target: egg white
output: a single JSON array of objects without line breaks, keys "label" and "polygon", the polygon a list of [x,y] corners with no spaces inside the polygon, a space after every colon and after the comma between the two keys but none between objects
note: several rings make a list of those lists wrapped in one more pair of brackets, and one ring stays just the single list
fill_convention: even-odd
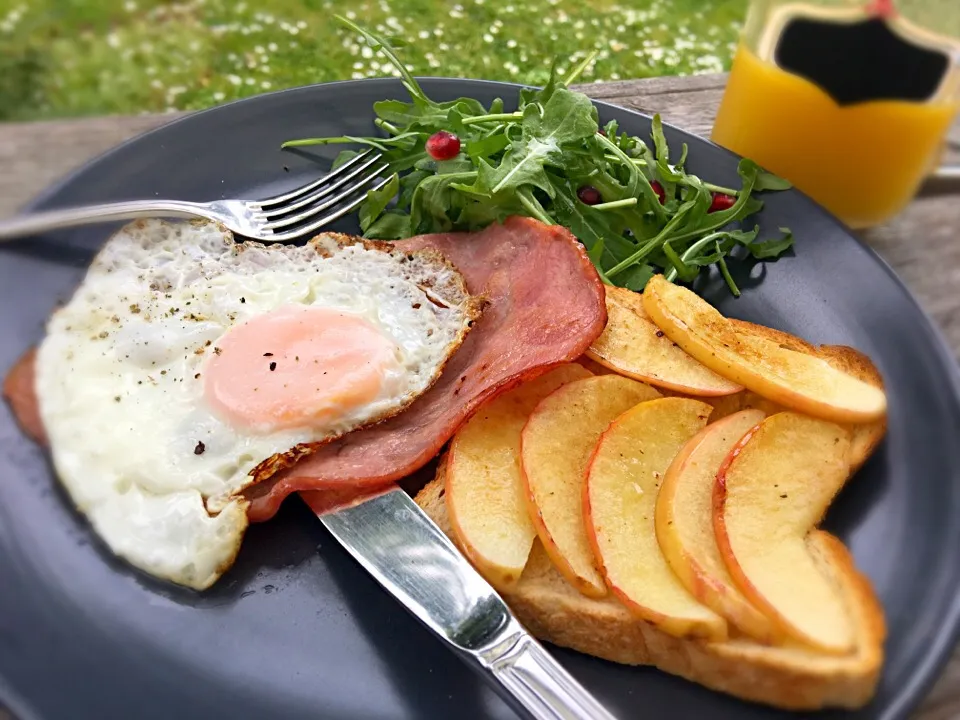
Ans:
[{"label": "egg white", "polygon": [[[229,231],[212,223],[175,223],[154,220],[133,222],[111,238],[97,257],[70,302],[53,314],[37,357],[36,390],[57,473],[78,508],[113,552],[149,574],[194,588],[208,588],[233,561],[247,524],[245,500],[238,493],[251,482],[251,471],[268,458],[306,443],[319,443],[398,412],[431,385],[477,315],[477,300],[468,295],[457,271],[437,257],[396,254],[368,244],[347,242],[339,236],[322,236],[306,246],[267,246],[234,243]],[[266,432],[237,427],[218,418],[204,401],[202,372],[220,337],[235,325],[290,303],[334,309],[366,320],[397,345],[396,364],[387,371],[380,395],[372,402],[343,411],[327,424]]]}]

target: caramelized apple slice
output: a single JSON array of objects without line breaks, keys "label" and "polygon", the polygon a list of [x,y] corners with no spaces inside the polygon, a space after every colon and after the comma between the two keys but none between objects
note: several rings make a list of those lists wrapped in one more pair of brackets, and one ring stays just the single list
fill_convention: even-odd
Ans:
[{"label": "caramelized apple slice", "polygon": [[591,376],[580,364],[563,364],[539,377],[499,396],[481,406],[456,434],[451,444],[446,467],[446,498],[452,526],[460,546],[475,566],[497,588],[509,588],[518,581],[537,533],[526,509],[525,492],[520,470],[520,434],[530,414],[542,399],[564,384]]},{"label": "caramelized apple slice", "polygon": [[695,399],[663,398],[640,404],[617,418],[602,436],[591,459],[584,491],[584,510],[588,534],[608,585],[619,599],[632,611],[668,633],[679,637],[692,636],[718,640],[726,639],[727,629],[725,621],[690,594],[670,568],[660,549],[655,528],[655,512],[660,485],[669,466],[683,446],[705,426],[712,407]]},{"label": "caramelized apple slice", "polygon": [[730,395],[742,390],[741,386],[722,377],[698,362],[676,345],[652,322],[644,309],[641,294],[619,287],[606,287],[606,301],[608,320],[605,329],[586,352],[588,357],[622,375],[679,393],[696,396],[719,396]]},{"label": "caramelized apple slice", "polygon": [[738,332],[719,312],[691,291],[671,283],[659,275],[648,282],[643,295],[644,306],[652,319],[665,334],[696,359],[719,374],[775,402],[807,414],[838,422],[865,422],[882,418],[886,409],[886,399],[883,391],[838,370],[821,358],[784,347],[779,343],[757,334]]},{"label": "caramelized apple slice", "polygon": [[806,537],[819,521],[849,475],[849,432],[839,425],[785,411],[768,417],[734,447],[718,472],[714,489],[714,528],[721,557],[743,594],[788,636],[826,652],[841,654],[852,650],[855,635],[841,596],[817,567],[806,546]]},{"label": "caramelized apple slice", "polygon": [[781,330],[733,318],[726,318],[733,331],[741,336],[762,339],[775,343],[785,349],[812,355],[817,355],[816,347],[801,338]]},{"label": "caramelized apple slice", "polygon": [[575,587],[588,596],[598,597],[606,594],[607,589],[599,572],[587,538],[583,519],[582,494],[584,475],[588,460],[601,434],[619,414],[639,403],[659,396],[658,392],[647,385],[613,374],[583,379],[566,384],[542,400],[528,419],[521,436],[521,466],[527,492],[528,510],[544,547],[556,567]]},{"label": "caramelized apple slice", "polygon": [[742,632],[764,643],[772,642],[778,636],[771,621],[745,598],[728,572],[718,549],[713,527],[713,490],[717,472],[729,453],[744,435],[764,419],[764,413],[757,410],[746,410],[735,413],[707,426],[683,447],[666,472],[656,505],[656,533],[660,548],[672,570],[689,592],[701,602],[725,618]]}]

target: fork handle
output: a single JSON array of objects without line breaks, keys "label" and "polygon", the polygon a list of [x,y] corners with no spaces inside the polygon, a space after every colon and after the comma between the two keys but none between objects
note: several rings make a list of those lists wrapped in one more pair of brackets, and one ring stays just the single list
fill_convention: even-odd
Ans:
[{"label": "fork handle", "polygon": [[0,221],[0,241],[35,235],[62,228],[96,223],[136,219],[146,217],[192,218],[203,217],[202,206],[191,202],[170,200],[136,200],[105,204],[36,212]]}]

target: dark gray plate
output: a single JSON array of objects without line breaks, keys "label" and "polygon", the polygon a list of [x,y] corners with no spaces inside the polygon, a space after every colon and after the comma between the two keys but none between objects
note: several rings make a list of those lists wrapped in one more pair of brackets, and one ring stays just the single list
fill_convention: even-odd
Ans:
[{"label": "dark gray plate", "polygon": [[[235,566],[211,591],[199,594],[156,583],[113,559],[58,488],[43,451],[21,436],[4,407],[0,422],[0,697],[24,719],[123,718],[376,718],[511,717],[505,705],[394,602],[344,553],[297,499],[291,499],[273,522],[251,529]],[[885,670],[876,701],[854,717],[901,717],[920,699],[953,648],[960,612],[960,445],[960,386],[954,361],[934,327],[890,270],[826,213],[796,191],[771,196],[760,222],[766,227],[791,226],[798,238],[796,255],[754,270],[742,299],[735,300],[713,281],[705,293],[727,313],[795,332],[814,342],[851,344],[873,356],[890,388],[889,438],[832,507],[826,525],[848,543],[882,599],[890,628]],[[397,80],[380,80],[321,85],[258,97],[191,116],[139,138],[105,155],[47,193],[35,208],[155,196],[198,200],[264,196],[295,186],[326,166],[336,149],[301,155],[277,150],[283,140],[305,136],[372,133],[371,103],[403,94]],[[67,298],[110,228],[94,227],[37,238],[0,249],[0,369],[5,371],[22,351],[42,338],[44,320],[58,301]],[[766,718],[780,715],[764,707],[748,705],[652,669],[623,667],[558,648],[558,658],[619,717]],[[705,141],[669,128],[670,143],[690,143],[689,169],[723,185],[736,182],[736,158]],[[486,103],[499,95],[516,98],[514,86],[474,81],[428,80],[423,86],[439,100],[470,94]],[[647,117],[599,103],[601,121],[616,117],[631,134],[648,135]]]}]

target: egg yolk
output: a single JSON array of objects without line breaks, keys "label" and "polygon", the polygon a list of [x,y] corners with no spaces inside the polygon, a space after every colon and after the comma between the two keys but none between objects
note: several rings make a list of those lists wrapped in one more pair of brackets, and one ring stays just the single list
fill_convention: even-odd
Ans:
[{"label": "egg yolk", "polygon": [[204,368],[204,392],[208,402],[222,418],[233,424],[261,431],[332,424],[340,417],[378,397],[387,371],[397,364],[397,345],[370,323],[358,317],[330,309],[293,305],[282,307],[233,327],[218,341]]}]

